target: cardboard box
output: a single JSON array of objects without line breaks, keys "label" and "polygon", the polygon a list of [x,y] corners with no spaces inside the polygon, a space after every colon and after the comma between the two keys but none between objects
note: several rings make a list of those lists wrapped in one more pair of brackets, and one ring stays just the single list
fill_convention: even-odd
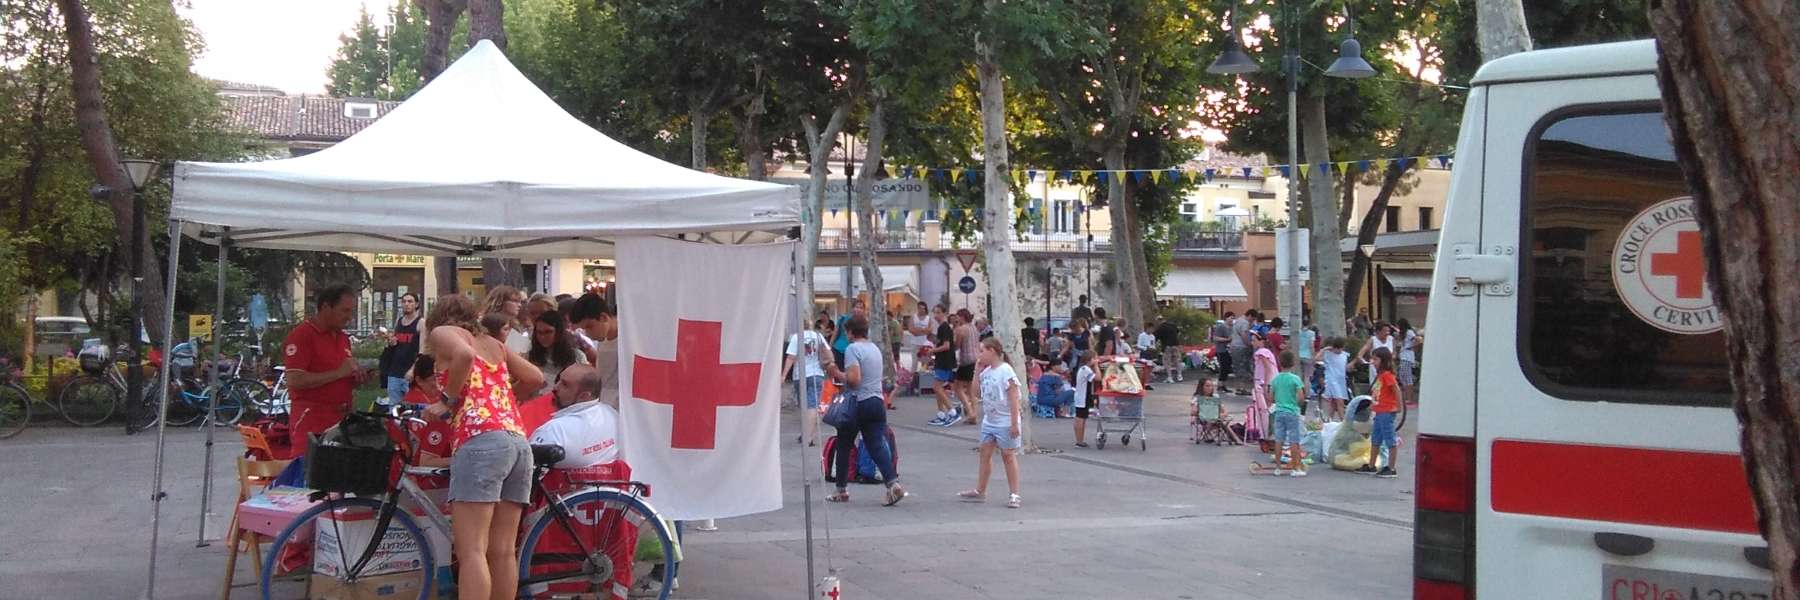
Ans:
[{"label": "cardboard box", "polygon": [[[374,512],[363,508],[358,508],[352,511],[339,511],[322,515],[316,524],[313,566],[315,573],[331,577],[341,577],[362,554],[373,537],[377,522]],[[391,523],[379,542],[378,550],[359,574],[362,578],[421,569],[423,565],[416,540],[405,528],[397,523]]]},{"label": "cardboard box", "polygon": [[309,599],[316,600],[415,599],[419,597],[422,586],[429,585],[423,575],[416,570],[391,574],[361,577],[357,582],[344,582],[328,575],[314,574],[310,580]]}]

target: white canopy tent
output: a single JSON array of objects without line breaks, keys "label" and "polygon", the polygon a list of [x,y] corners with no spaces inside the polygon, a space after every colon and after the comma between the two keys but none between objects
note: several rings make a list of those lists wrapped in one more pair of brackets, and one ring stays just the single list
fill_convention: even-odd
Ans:
[{"label": "white canopy tent", "polygon": [[[232,245],[278,249],[533,258],[613,256],[613,239],[630,236],[675,235],[700,243],[739,244],[787,239],[800,224],[800,195],[795,187],[722,177],[683,168],[633,150],[571,117],[521,74],[490,42],[483,41],[386,117],[336,146],[303,157],[250,163],[179,163],[175,166],[170,224],[171,243],[183,234],[220,246],[222,283],[225,249]],[[154,598],[157,542],[163,486],[164,431],[158,426],[148,596]],[[210,498],[212,430],[209,426],[204,497]],[[802,472],[807,485],[807,523],[810,571],[810,479]],[[170,273],[177,263],[179,244],[170,243]],[[175,297],[175,277],[167,281],[168,297]],[[173,307],[163,318],[172,330]],[[171,347],[172,334],[164,334],[164,347]]]}]

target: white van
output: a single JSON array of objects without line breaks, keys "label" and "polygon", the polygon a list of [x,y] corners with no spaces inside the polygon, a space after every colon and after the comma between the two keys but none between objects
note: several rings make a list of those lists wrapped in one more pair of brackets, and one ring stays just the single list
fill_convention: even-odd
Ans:
[{"label": "white van", "polygon": [[1661,110],[1653,41],[1642,41],[1522,53],[1487,63],[1475,77],[1461,125],[1428,318],[1417,453],[1414,597],[1422,599],[1768,600],[1773,581],[1741,460],[1719,315],[1705,278],[1698,231]]}]

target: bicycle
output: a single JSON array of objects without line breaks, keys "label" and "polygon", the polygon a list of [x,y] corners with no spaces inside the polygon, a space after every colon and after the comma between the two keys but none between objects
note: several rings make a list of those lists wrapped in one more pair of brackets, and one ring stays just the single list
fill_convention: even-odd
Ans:
[{"label": "bicycle", "polygon": [[0,358],[0,440],[16,436],[29,425],[31,418],[33,399],[27,390],[18,383],[22,374],[19,369],[13,367],[8,359]]},{"label": "bicycle", "polygon": [[[114,367],[104,346],[83,351],[80,357],[82,373],[64,385],[57,399],[57,409],[64,419],[74,425],[86,427],[96,426],[109,420],[125,402],[128,392],[127,381],[120,372],[130,368],[129,364]],[[157,373],[155,368],[145,368],[144,410],[136,411],[140,418],[149,423],[131,423],[133,429],[142,430],[154,425],[159,416],[153,407],[161,402],[155,384]],[[127,357],[128,351],[122,348],[118,353]]]},{"label": "bicycle", "polygon": [[[673,585],[680,556],[666,523],[642,498],[648,494],[647,484],[622,480],[583,481],[566,493],[547,489],[543,478],[564,455],[560,446],[533,445],[533,498],[543,499],[544,506],[525,516],[519,552],[519,598],[611,598],[619,586],[627,587],[631,596],[666,600]],[[266,556],[260,582],[262,599],[272,600],[278,581],[292,581],[301,569],[283,575],[279,566],[289,543],[310,544],[315,538],[336,540],[337,556],[325,556],[326,574],[351,584],[366,578],[406,575],[402,579],[419,578],[413,585],[391,580],[382,582],[411,596],[416,585],[419,600],[431,597],[436,564],[430,541],[413,513],[400,509],[402,499],[419,508],[427,522],[438,531],[451,532],[449,520],[420,486],[420,478],[449,476],[449,468],[419,466],[415,428],[427,422],[395,408],[386,413],[357,413],[387,421],[389,438],[401,446],[389,459],[402,465],[402,475],[374,497],[319,491],[309,497],[319,504],[300,514],[275,537]],[[342,523],[372,519],[374,528],[365,536],[345,539]],[[399,566],[405,568],[397,573],[394,548],[401,548]],[[416,548],[416,560],[404,560],[404,553]],[[345,550],[362,547],[360,556]],[[388,482],[385,470],[375,476]],[[387,555],[376,565],[376,554]]]},{"label": "bicycle", "polygon": [[[171,384],[177,394],[172,397],[166,417],[169,424],[177,427],[192,425],[203,420],[211,421],[215,426],[231,426],[240,421],[251,401],[246,385],[261,386],[257,382],[245,380],[221,380],[219,384],[202,388],[197,392],[189,391],[200,385],[184,376],[178,381]],[[217,405],[212,405],[217,395]]]}]

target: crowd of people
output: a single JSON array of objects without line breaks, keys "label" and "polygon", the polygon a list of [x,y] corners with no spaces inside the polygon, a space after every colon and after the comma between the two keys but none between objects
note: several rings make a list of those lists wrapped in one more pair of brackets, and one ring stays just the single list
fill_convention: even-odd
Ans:
[{"label": "crowd of people", "polygon": [[[451,468],[449,492],[460,596],[489,598],[490,591],[517,588],[516,532],[529,496],[533,443],[554,444],[566,449],[558,468],[588,467],[618,461],[617,315],[599,295],[551,297],[542,293],[528,298],[516,288],[496,285],[481,304],[461,293],[442,296],[425,315],[418,295],[405,294],[378,369],[362,370],[353,356],[346,328],[355,313],[357,297],[350,287],[330,286],[315,293],[313,314],[291,330],[282,348],[292,404],[288,428],[293,439],[306,440],[338,424],[353,408],[353,389],[367,381],[380,380],[387,392],[376,403],[388,407],[405,406],[448,423],[447,448],[441,449]],[[539,400],[554,411],[529,433],[520,407]]]}]

